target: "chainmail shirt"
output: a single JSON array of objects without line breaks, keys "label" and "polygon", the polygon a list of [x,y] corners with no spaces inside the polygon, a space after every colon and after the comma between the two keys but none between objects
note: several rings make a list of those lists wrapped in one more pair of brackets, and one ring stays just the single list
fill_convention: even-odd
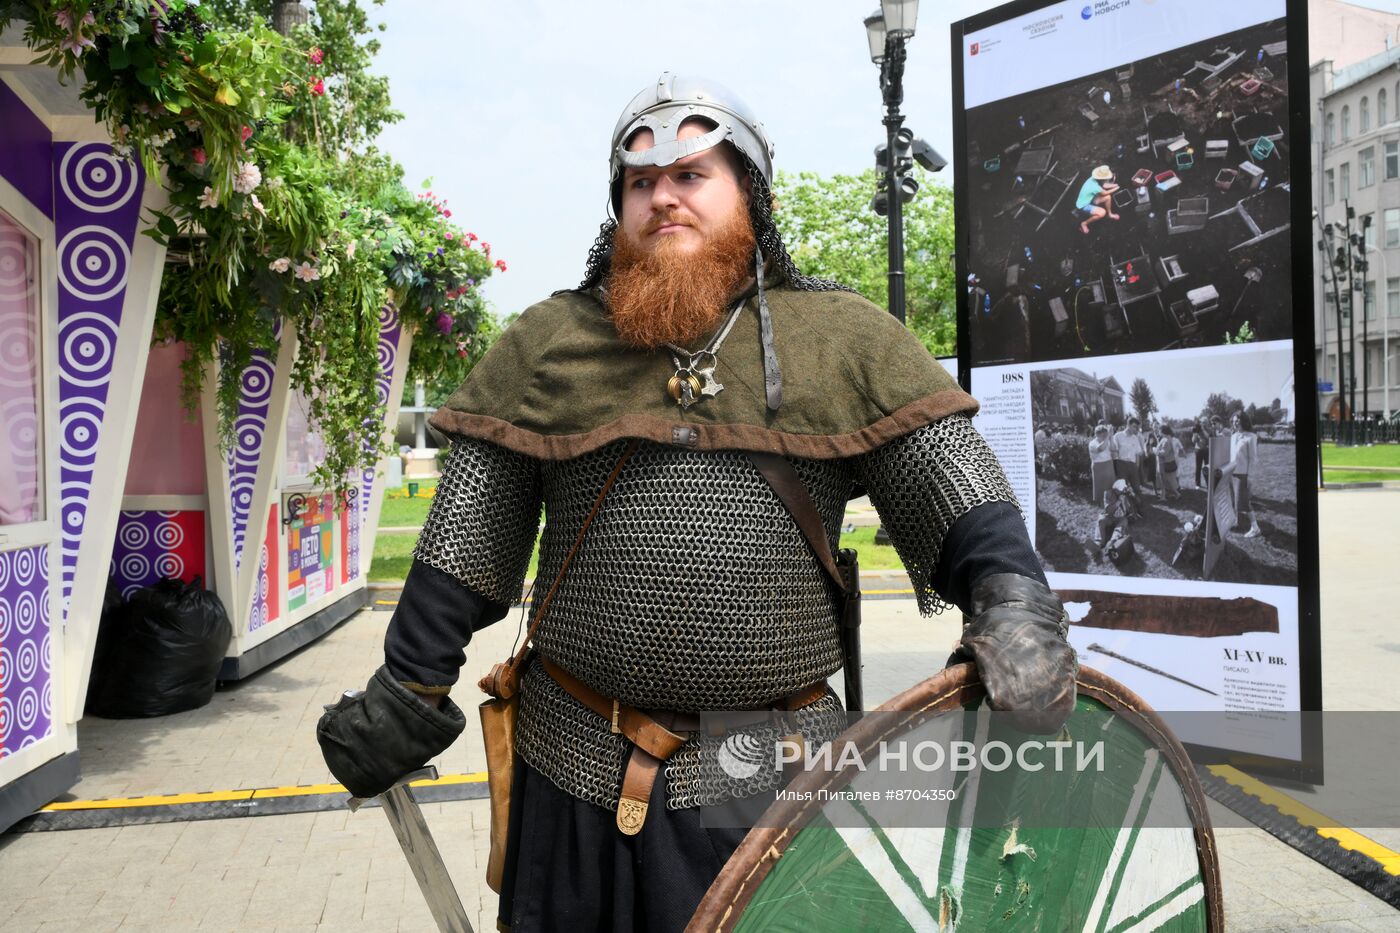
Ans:
[{"label": "chainmail shirt", "polygon": [[[836,592],[795,523],[744,452],[702,451],[645,443],[628,462],[602,506],[536,634],[535,648],[606,696],[649,710],[703,711],[760,709],[834,673],[841,666]],[[537,462],[484,441],[458,437],[415,555],[493,598],[518,595],[543,502],[547,520],[540,544],[538,580],[546,587],[553,579],[624,444],[620,441],[573,460]],[[965,416],[943,418],[857,458],[828,460],[792,459],[835,547],[847,499],[858,482],[867,489],[912,578],[920,607],[927,614],[943,605],[930,583],[944,536],[961,515],[983,503],[1016,501],[995,457]],[[529,665],[522,679],[516,750],[563,791],[605,807],[616,808],[630,742],[551,679],[539,664]],[[668,808],[684,808],[749,796],[775,787],[779,776],[764,769],[748,780],[736,780],[719,769],[718,749],[725,736],[697,735],[666,762]],[[794,714],[785,725],[761,724],[737,728],[767,748],[783,729],[796,728],[810,745],[832,739],[844,725],[839,701],[832,693]]]}]

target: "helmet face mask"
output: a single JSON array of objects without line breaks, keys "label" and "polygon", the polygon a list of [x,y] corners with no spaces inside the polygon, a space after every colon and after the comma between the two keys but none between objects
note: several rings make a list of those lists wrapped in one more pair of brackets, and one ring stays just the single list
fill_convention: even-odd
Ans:
[{"label": "helmet face mask", "polygon": [[[622,112],[612,132],[610,159],[610,183],[612,208],[615,214],[620,210],[620,182],[626,167],[666,166],[685,156],[706,150],[727,141],[756,169],[770,187],[773,179],[773,147],[762,124],[747,104],[722,84],[703,78],[679,76],[664,71],[656,82],[635,96]],[[682,124],[696,118],[706,120],[713,128],[703,135],[681,140],[676,137]],[[628,151],[627,146],[641,129],[651,130],[654,142],[651,148],[639,152]]]},{"label": "helmet face mask", "polygon": [[[663,73],[654,84],[636,95],[620,115],[611,137],[609,188],[610,217],[603,222],[587,256],[585,275],[576,290],[586,291],[604,284],[610,269],[612,252],[621,213],[623,175],[628,166],[668,165],[685,156],[729,143],[739,182],[746,195],[750,219],[757,244],[757,259],[765,271],[799,291],[852,291],[846,286],[799,272],[783,244],[773,218],[773,147],[761,122],[743,100],[718,82]],[[695,118],[710,123],[705,134],[681,140],[676,139],[683,124]],[[654,144],[651,148],[633,153],[626,148],[639,131],[650,130]]]}]

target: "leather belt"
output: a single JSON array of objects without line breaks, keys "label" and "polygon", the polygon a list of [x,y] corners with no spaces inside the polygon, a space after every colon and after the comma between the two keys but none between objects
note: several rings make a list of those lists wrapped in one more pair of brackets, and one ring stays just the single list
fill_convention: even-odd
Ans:
[{"label": "leather belt", "polygon": [[716,735],[735,727],[782,719],[781,712],[798,710],[816,702],[828,693],[826,681],[819,681],[780,700],[770,709],[731,711],[706,715],[703,719],[698,714],[661,711],[653,715],[602,694],[541,654],[540,659],[546,673],[571,695],[611,724],[611,732],[622,734],[634,746],[625,769],[616,820],[619,830],[628,835],[637,835],[644,825],[652,789],[661,764],[677,751],[688,738],[687,733],[704,730]]}]

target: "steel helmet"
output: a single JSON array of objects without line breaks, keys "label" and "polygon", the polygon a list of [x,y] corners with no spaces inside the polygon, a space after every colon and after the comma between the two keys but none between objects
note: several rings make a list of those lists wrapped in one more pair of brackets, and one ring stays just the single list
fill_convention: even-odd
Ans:
[{"label": "steel helmet", "polygon": [[[771,186],[773,173],[773,147],[762,125],[748,105],[724,85],[709,79],[663,72],[653,84],[636,95],[619,116],[612,135],[610,159],[610,180],[615,208],[620,198],[616,185],[626,167],[667,166],[682,158],[713,147],[727,140],[757,168],[766,182]],[[681,124],[691,117],[704,118],[716,124],[714,129],[700,136],[682,140],[676,138]],[[652,130],[654,146],[641,152],[628,151],[626,146],[635,133],[643,128]]]}]

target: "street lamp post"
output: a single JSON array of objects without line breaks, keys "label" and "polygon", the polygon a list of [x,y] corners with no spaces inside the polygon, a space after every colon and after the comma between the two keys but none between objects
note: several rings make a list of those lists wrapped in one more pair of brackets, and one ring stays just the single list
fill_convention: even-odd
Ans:
[{"label": "street lamp post", "polygon": [[[1343,347],[1344,320],[1340,289],[1341,280],[1347,279],[1346,247],[1334,246],[1336,234],[1333,223],[1327,223],[1323,230],[1326,246],[1324,257],[1324,269],[1331,268],[1330,282],[1336,308],[1337,354],[1338,445],[1349,444],[1346,359]],[[1349,244],[1349,220],[1345,233]],[[1318,248],[1324,248],[1321,240]],[[1351,287],[1348,281],[1348,292]]]},{"label": "street lamp post", "polygon": [[[1386,303],[1382,305],[1382,288],[1388,288],[1388,265],[1384,252],[1373,245],[1366,247],[1366,252],[1376,255],[1381,259],[1381,275],[1376,280],[1376,285],[1374,290],[1376,315],[1381,323],[1383,336],[1387,330],[1386,319],[1388,312],[1388,293],[1385,294]],[[1366,414],[1368,423],[1370,419],[1369,408],[1369,317],[1363,324],[1363,346],[1365,382]],[[1388,412],[1388,395],[1384,395],[1385,403],[1382,408]],[[1388,387],[1388,378],[1382,384]]]},{"label": "street lamp post", "polygon": [[901,143],[908,144],[899,137],[904,118],[900,111],[903,92],[902,85],[907,42],[914,34],[919,0],[882,0],[881,10],[865,18],[865,23],[872,61],[880,67],[880,86],[886,111],[883,121],[886,128],[886,140],[884,166],[888,211],[888,276],[889,310],[902,324],[905,320],[905,287],[901,176],[899,163]]}]

